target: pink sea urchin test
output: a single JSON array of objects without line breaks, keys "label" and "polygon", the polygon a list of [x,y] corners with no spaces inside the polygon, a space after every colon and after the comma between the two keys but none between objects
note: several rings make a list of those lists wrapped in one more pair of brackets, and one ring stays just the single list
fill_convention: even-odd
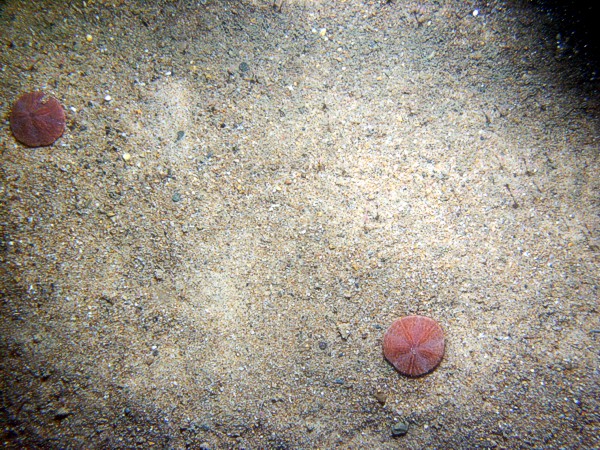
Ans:
[{"label": "pink sea urchin test", "polygon": [[30,147],[35,147],[48,146],[52,144],[63,134],[65,127],[65,113],[63,108],[59,101],[52,97],[47,97],[42,91],[37,91],[22,94],[13,105],[10,116],[10,122],[12,133],[18,141]]},{"label": "pink sea urchin test", "polygon": [[430,372],[437,367],[443,358],[445,347],[444,334],[439,324],[431,318],[420,316],[407,316],[394,321],[383,337],[383,352],[385,357],[400,373],[412,377],[417,377]]}]

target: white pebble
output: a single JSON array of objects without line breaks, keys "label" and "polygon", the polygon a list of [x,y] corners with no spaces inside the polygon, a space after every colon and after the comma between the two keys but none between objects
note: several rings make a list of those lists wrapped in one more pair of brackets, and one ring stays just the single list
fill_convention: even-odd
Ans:
[{"label": "white pebble", "polygon": [[106,102],[110,102],[112,99],[112,97],[111,96],[107,94],[104,98],[104,99]]}]

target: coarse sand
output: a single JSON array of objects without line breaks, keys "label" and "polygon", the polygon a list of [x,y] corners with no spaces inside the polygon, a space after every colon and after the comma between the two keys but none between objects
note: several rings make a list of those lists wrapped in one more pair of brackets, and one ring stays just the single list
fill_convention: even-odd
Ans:
[{"label": "coarse sand", "polygon": [[[0,4],[0,107],[2,111],[0,189],[0,343],[1,445],[6,448],[51,449],[397,449],[583,449],[600,448],[600,358],[599,277],[600,225],[599,94],[594,54],[559,11],[532,1],[175,0],[169,1],[80,0],[67,2],[6,0]],[[424,314],[440,323],[446,338],[445,357],[434,372],[414,380],[400,375],[382,356],[382,334],[396,318]],[[52,146],[32,149],[19,144],[10,132],[10,106],[23,93],[40,89],[59,100],[67,113],[67,131]]]}]

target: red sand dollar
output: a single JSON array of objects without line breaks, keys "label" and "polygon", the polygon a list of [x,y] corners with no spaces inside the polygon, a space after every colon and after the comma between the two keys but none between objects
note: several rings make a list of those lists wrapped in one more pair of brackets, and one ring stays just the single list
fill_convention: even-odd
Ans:
[{"label": "red sand dollar", "polygon": [[11,129],[16,139],[20,142],[30,147],[38,147],[51,145],[63,134],[65,127],[65,113],[63,108],[59,101],[52,97],[46,97],[45,93],[38,91],[23,94],[14,104],[11,111],[10,120]]},{"label": "red sand dollar", "polygon": [[439,324],[431,318],[420,316],[408,316],[394,321],[383,337],[383,352],[386,359],[402,374],[412,377],[421,376],[435,369],[442,359],[444,354],[445,344],[443,332]]}]

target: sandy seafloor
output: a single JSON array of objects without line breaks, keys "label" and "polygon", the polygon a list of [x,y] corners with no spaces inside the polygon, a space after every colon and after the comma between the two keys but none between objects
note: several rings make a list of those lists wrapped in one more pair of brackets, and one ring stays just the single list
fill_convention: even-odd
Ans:
[{"label": "sandy seafloor", "polygon": [[[600,444],[599,196],[598,83],[582,49],[569,35],[568,23],[532,2],[284,1],[183,1],[148,2],[102,1],[42,2],[7,0],[0,5],[1,229],[0,381],[2,446],[9,448],[312,449],[598,448]],[[428,315],[441,323],[447,337],[446,357],[435,372],[415,380],[401,376],[382,358],[381,337],[393,319],[410,314]],[[63,103],[69,120],[65,134],[52,147],[27,149],[13,139],[7,119],[12,102],[23,92],[42,89]],[[406,436],[391,436],[397,423],[410,425]]]}]

